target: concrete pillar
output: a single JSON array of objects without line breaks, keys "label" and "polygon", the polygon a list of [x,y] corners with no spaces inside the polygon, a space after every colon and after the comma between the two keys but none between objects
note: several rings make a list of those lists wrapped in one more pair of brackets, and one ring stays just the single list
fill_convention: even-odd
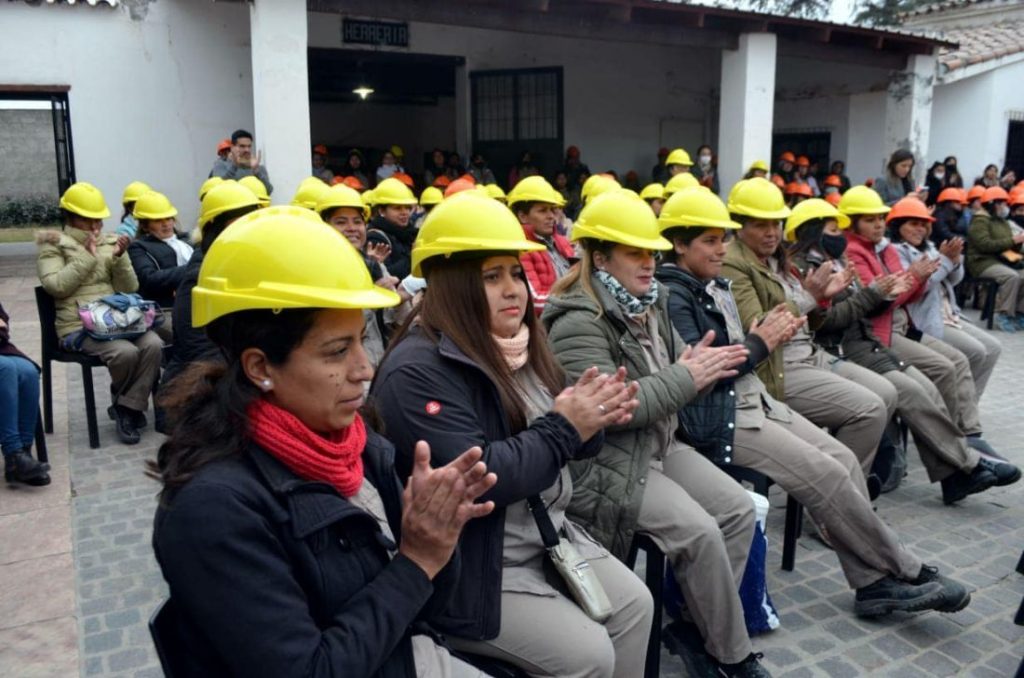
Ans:
[{"label": "concrete pillar", "polygon": [[722,195],[726,196],[733,184],[739,180],[754,160],[761,159],[771,163],[771,152],[774,106],[777,42],[776,34],[770,33],[748,33],[739,36],[738,50],[722,50],[721,94],[718,137],[719,170]]},{"label": "concrete pillar", "polygon": [[250,5],[255,148],[262,151],[262,160],[274,186],[273,203],[288,203],[301,180],[311,175],[311,151],[309,93],[307,63],[307,20],[306,3],[292,0],[254,0]]},{"label": "concrete pillar", "polygon": [[915,184],[922,184],[930,160],[926,157],[929,145],[931,117],[936,68],[936,58],[931,55],[910,55],[906,69],[891,74],[887,95],[884,134],[884,156],[879,169],[883,171],[891,153],[900,148],[908,149],[914,154],[916,161],[913,173]]}]

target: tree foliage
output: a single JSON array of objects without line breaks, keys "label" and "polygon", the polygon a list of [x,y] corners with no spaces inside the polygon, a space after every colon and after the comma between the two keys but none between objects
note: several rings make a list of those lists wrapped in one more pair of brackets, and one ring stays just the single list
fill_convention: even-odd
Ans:
[{"label": "tree foliage", "polygon": [[[869,26],[896,26],[900,24],[900,14],[914,10],[936,0],[856,0],[855,7],[854,23]],[[748,7],[755,11],[768,12],[772,14],[818,20],[827,19],[832,3],[827,0],[749,0]]]}]

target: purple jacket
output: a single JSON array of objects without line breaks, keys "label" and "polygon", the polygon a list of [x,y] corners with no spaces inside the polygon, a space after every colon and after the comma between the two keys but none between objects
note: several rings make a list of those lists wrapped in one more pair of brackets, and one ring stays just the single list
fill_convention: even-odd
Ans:
[{"label": "purple jacket", "polygon": [[[10,337],[9,316],[0,303],[0,319],[5,324],[0,330],[0,355],[14,356],[21,357],[35,364],[33,360],[19,350],[14,344],[10,342]],[[37,369],[40,367],[36,365]]]}]

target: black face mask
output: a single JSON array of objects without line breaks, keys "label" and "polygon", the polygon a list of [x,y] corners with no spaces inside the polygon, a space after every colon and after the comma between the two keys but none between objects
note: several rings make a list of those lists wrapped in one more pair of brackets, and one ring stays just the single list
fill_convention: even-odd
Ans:
[{"label": "black face mask", "polygon": [[845,251],[847,244],[845,237],[841,235],[836,235],[822,234],[820,242],[822,250],[832,259],[840,259]]}]

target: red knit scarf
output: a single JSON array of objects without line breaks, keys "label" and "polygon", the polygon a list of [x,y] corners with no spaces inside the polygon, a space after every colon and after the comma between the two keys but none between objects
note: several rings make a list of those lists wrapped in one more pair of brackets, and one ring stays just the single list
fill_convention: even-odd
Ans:
[{"label": "red knit scarf", "polygon": [[352,424],[342,430],[333,432],[328,439],[311,430],[291,413],[270,403],[263,398],[259,398],[248,408],[250,435],[257,444],[285,464],[293,473],[306,480],[325,482],[333,486],[346,498],[353,496],[360,490],[364,476],[362,456],[367,437],[365,426],[361,416],[357,413]]}]

